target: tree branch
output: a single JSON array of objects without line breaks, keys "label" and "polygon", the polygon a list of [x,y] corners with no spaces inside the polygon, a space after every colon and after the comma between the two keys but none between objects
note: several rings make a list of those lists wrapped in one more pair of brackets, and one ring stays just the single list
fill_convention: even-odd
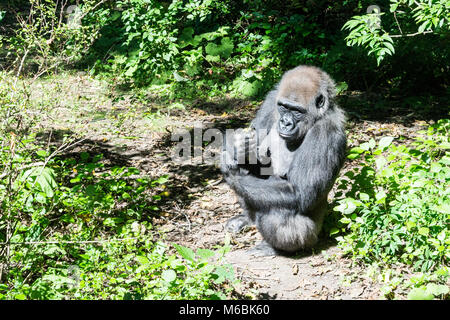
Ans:
[{"label": "tree branch", "polygon": [[425,34],[429,34],[435,32],[431,30],[428,31],[420,32],[409,34],[392,35],[389,36],[392,38],[398,38],[405,37],[409,37]]}]

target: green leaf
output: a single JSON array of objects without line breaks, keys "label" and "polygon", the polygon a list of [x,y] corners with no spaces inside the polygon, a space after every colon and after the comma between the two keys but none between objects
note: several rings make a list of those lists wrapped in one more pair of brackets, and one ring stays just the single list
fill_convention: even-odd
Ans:
[{"label": "green leaf", "polygon": [[200,258],[207,259],[213,257],[215,254],[215,252],[211,250],[207,249],[198,249],[196,253]]},{"label": "green leaf", "polygon": [[180,43],[180,47],[183,48],[191,44],[191,45],[195,45],[194,41],[193,40],[194,29],[192,27],[188,27],[184,29],[183,30],[181,34],[178,39],[179,39]]},{"label": "green leaf", "polygon": [[350,153],[355,153],[360,154],[367,150],[369,150],[364,148],[359,147],[355,147],[351,149],[350,148]]},{"label": "green leaf", "polygon": [[377,201],[377,203],[382,203],[386,197],[387,196],[384,190],[382,190],[378,192],[375,195],[375,197]]},{"label": "green leaf", "polygon": [[380,149],[385,150],[392,142],[394,138],[392,137],[385,137],[381,138],[378,144]]},{"label": "green leaf", "polygon": [[170,270],[164,270],[161,275],[161,278],[166,282],[171,282],[175,280],[176,278],[176,272],[174,270],[168,269]]},{"label": "green leaf", "polygon": [[138,65],[136,64],[127,69],[125,73],[123,74],[127,77],[132,77],[137,69],[138,69]]},{"label": "green leaf", "polygon": [[449,291],[449,287],[445,285],[440,285],[433,283],[429,283],[426,287],[426,291],[431,294],[435,296],[444,295],[448,294],[450,290]]},{"label": "green leaf", "polygon": [[174,71],[173,73],[174,77],[177,82],[186,82],[190,80],[186,78],[185,78],[180,75],[179,74],[178,72]]},{"label": "green leaf", "polygon": [[424,227],[420,227],[422,228],[419,228],[418,233],[421,235],[428,236],[429,234],[429,228]]},{"label": "green leaf", "polygon": [[354,154],[350,154],[346,157],[349,159],[355,159],[359,157],[360,155],[356,153],[352,153]]},{"label": "green leaf", "polygon": [[153,182],[160,184],[164,184],[169,180],[169,176],[168,175],[164,175],[160,177],[156,180]]},{"label": "green leaf", "polygon": [[381,55],[379,56],[378,56],[376,60],[377,61],[377,65],[378,67],[383,59],[383,56]]},{"label": "green leaf", "polygon": [[21,178],[22,181],[31,178],[35,178],[36,183],[46,195],[49,198],[53,197],[54,191],[57,187],[57,184],[55,180],[55,174],[53,169],[46,167],[42,169],[41,167],[37,167],[28,170],[24,172]]},{"label": "green leaf", "polygon": [[450,204],[444,203],[440,205],[435,207],[435,210],[441,213],[448,214],[450,214]]},{"label": "green leaf", "polygon": [[338,95],[340,94],[348,89],[348,84],[345,82],[339,82],[338,84],[337,82],[336,89],[337,92],[335,93]]},{"label": "green leaf", "polygon": [[230,266],[232,265],[220,265],[222,266],[218,266],[213,273],[213,275],[217,278],[213,281],[218,284],[219,284],[223,282],[228,279],[231,280],[234,278],[234,272],[232,267]]},{"label": "green leaf", "polygon": [[39,150],[35,153],[40,157],[45,158],[47,156],[47,152],[44,150]]},{"label": "green leaf", "polygon": [[15,299],[20,300],[24,300],[26,299],[26,295],[22,293],[18,294],[17,293],[14,297]]},{"label": "green leaf", "polygon": [[58,245],[52,244],[51,243],[43,252],[43,254],[49,256],[55,256],[59,253],[61,254],[65,254],[66,252],[62,249],[57,246]]},{"label": "green leaf", "polygon": [[95,185],[90,185],[86,186],[86,194],[89,196],[93,197],[95,196],[97,192],[96,193],[96,189]]},{"label": "green leaf", "polygon": [[367,151],[373,148],[373,143],[370,141],[368,142],[363,143],[359,146],[362,150]]},{"label": "green leaf", "polygon": [[419,26],[418,31],[420,33],[424,32],[427,27],[428,23],[428,21],[427,21],[423,23]]},{"label": "green leaf", "polygon": [[334,211],[337,211],[342,213],[346,215],[353,213],[357,207],[358,202],[353,199],[349,198],[345,198],[339,205],[334,208]]},{"label": "green leaf", "polygon": [[212,42],[208,43],[208,44],[205,48],[206,53],[211,56],[219,56],[226,59],[230,56],[233,50],[234,46],[234,45],[231,39],[227,37],[223,37],[220,45],[218,45]]},{"label": "green leaf", "polygon": [[398,7],[399,3],[391,3],[390,6],[390,12],[393,12],[391,13],[395,12]]},{"label": "green leaf", "polygon": [[177,244],[173,244],[176,249],[181,256],[185,259],[194,262],[195,260],[195,254],[193,250],[189,248]]},{"label": "green leaf", "polygon": [[433,294],[429,293],[425,288],[414,288],[409,292],[408,297],[409,300],[431,300],[434,298]]},{"label": "green leaf", "polygon": [[123,193],[122,194],[122,198],[125,199],[130,199],[131,197],[129,193],[125,192]]},{"label": "green leaf", "polygon": [[439,163],[433,162],[432,164],[431,162],[430,170],[431,172],[435,172],[435,173],[439,172],[442,168],[442,167]]},{"label": "green leaf", "polygon": [[141,265],[146,266],[150,264],[150,262],[148,258],[146,256],[140,255],[141,256],[136,256],[136,259]]},{"label": "green leaf", "polygon": [[375,161],[376,166],[379,171],[384,167],[387,162],[385,158],[383,157],[378,157]]},{"label": "green leaf", "polygon": [[330,231],[329,235],[331,236],[339,233],[339,229],[334,227],[330,230]]},{"label": "green leaf", "polygon": [[416,223],[412,221],[407,221],[406,224],[407,230],[410,230],[416,226]]},{"label": "green leaf", "polygon": [[359,194],[359,198],[363,201],[369,201],[370,198],[368,194],[360,192],[362,193]]},{"label": "green leaf", "polygon": [[390,42],[384,42],[384,44],[389,50],[389,54],[391,54],[391,55],[395,53],[395,50],[393,46]]},{"label": "green leaf", "polygon": [[220,57],[219,55],[213,56],[215,55],[206,55],[205,58],[208,62],[218,62],[216,63],[220,62]]}]

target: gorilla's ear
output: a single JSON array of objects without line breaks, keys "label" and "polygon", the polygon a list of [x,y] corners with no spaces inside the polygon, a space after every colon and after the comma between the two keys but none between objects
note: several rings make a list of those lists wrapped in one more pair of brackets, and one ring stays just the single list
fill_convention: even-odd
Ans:
[{"label": "gorilla's ear", "polygon": [[333,100],[336,96],[336,92],[335,83],[326,72],[322,72],[322,80],[321,87],[325,87],[324,90],[327,94],[329,100]]},{"label": "gorilla's ear", "polygon": [[325,102],[325,97],[321,94],[318,95],[315,101],[315,103],[316,107],[320,109],[321,108],[324,106]]}]

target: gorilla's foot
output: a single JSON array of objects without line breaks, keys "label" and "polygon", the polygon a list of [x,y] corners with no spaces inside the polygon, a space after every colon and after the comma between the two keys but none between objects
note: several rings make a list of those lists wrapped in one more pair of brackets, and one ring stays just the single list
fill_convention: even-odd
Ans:
[{"label": "gorilla's foot", "polygon": [[247,251],[250,255],[257,257],[270,256],[274,256],[279,255],[279,252],[275,249],[268,243],[265,241],[263,241],[251,249]]},{"label": "gorilla's foot", "polygon": [[252,225],[252,222],[249,217],[245,214],[241,214],[241,215],[236,216],[228,220],[225,226],[226,231],[233,233],[238,233],[243,230],[246,226],[248,226]]}]

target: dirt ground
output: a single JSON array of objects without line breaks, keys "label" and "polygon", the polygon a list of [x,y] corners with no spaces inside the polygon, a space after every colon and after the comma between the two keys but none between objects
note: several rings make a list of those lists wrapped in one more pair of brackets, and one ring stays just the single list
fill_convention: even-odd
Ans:
[{"label": "dirt ground", "polygon": [[[145,174],[155,178],[168,173],[170,180],[168,190],[171,194],[162,205],[159,217],[154,219],[153,224],[165,239],[193,248],[212,248],[223,243],[226,234],[224,227],[226,220],[241,212],[235,194],[223,181],[217,166],[205,164],[192,164],[180,165],[172,162],[170,156],[175,145],[171,140],[171,133],[178,128],[189,128],[202,124],[204,128],[232,128],[245,127],[255,114],[257,104],[250,101],[231,99],[214,102],[196,101],[190,102],[189,107],[176,109],[166,105],[161,106],[153,97],[148,96],[148,103],[136,102],[129,96],[112,96],[105,85],[84,75],[76,75],[69,81],[63,77],[40,85],[56,95],[60,94],[62,103],[53,110],[51,122],[55,131],[75,133],[85,138],[84,144],[79,146],[80,150],[103,153],[106,160],[139,168]],[[255,228],[250,228],[241,233],[231,237],[232,250],[226,255],[226,260],[234,266],[236,275],[243,282],[238,291],[242,294],[252,292],[255,299],[382,299],[381,286],[368,271],[354,265],[351,260],[343,256],[341,251],[332,240],[324,236],[314,250],[291,257],[252,257],[246,251],[262,239]],[[387,135],[407,139],[433,120],[428,119],[422,120],[417,115],[404,114],[400,108],[389,114],[389,119],[377,119],[377,110],[371,114],[358,108],[358,101],[365,98],[356,94],[340,97],[341,104],[349,116],[348,129],[349,147],[372,138]],[[341,174],[356,164],[347,161]]]}]

